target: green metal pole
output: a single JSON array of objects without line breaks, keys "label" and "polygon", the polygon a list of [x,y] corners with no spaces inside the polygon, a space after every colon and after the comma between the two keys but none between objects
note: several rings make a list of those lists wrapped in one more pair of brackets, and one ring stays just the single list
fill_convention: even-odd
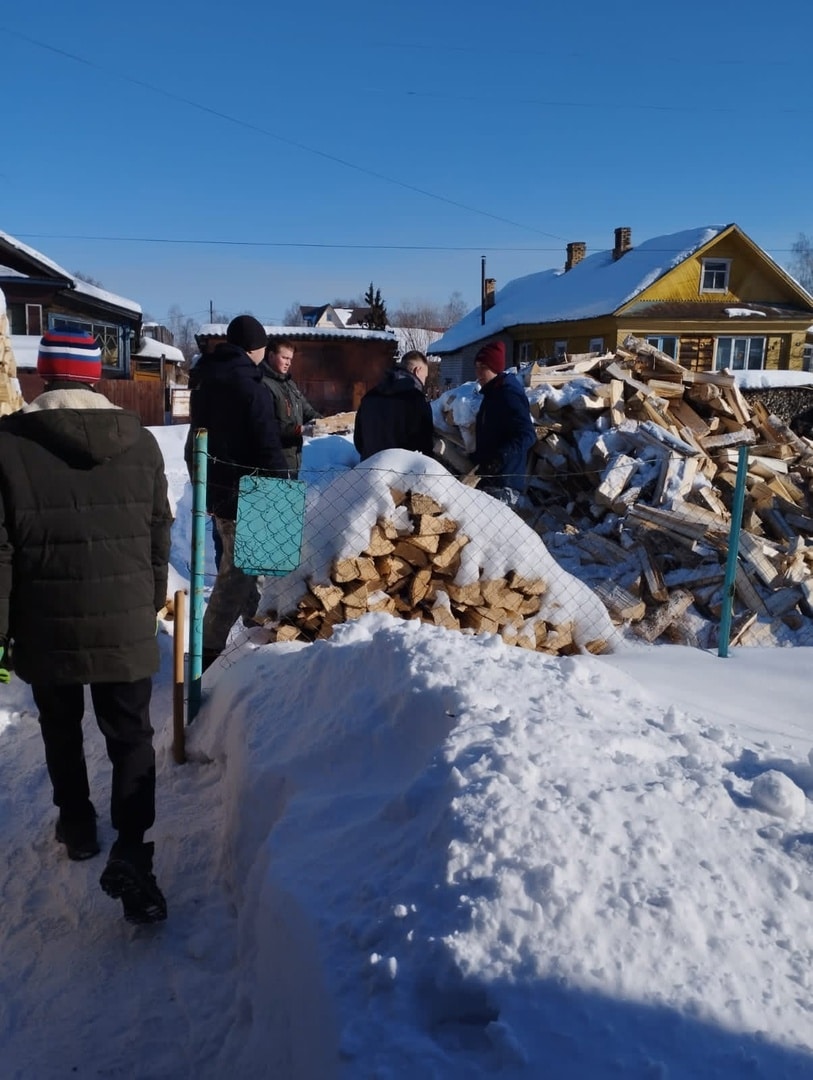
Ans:
[{"label": "green metal pole", "polygon": [[733,501],[728,544],[728,552],[724,583],[724,590],[718,646],[718,656],[725,658],[728,654],[732,612],[738,554],[739,540],[745,497],[748,457],[748,445],[741,445],[739,449],[736,483]]},{"label": "green metal pole", "polygon": [[208,434],[206,428],[194,431],[192,480],[193,486],[191,566],[190,581],[189,656],[189,702],[188,713],[190,723],[200,709],[202,665],[202,629],[204,602],[204,568],[206,525],[206,493]]}]

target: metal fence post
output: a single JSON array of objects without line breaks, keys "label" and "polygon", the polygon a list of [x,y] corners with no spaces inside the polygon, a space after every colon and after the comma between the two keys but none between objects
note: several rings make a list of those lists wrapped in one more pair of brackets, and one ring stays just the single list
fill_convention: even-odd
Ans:
[{"label": "metal fence post", "polygon": [[192,541],[190,567],[189,671],[189,706],[188,711],[189,723],[195,718],[200,707],[202,666],[202,635],[206,522],[206,493],[208,434],[207,429],[197,429],[194,433],[192,482],[193,486],[192,521]]},{"label": "metal fence post", "polygon": [[728,542],[728,552],[724,582],[723,604],[722,605],[718,646],[718,656],[725,658],[728,654],[732,611],[738,555],[739,539],[743,513],[748,463],[748,445],[740,445],[739,450],[736,483],[732,507],[730,528]]}]

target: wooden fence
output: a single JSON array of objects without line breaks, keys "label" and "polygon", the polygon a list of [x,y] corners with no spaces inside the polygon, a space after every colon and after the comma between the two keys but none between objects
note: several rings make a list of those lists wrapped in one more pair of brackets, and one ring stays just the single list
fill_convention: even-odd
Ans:
[{"label": "wooden fence", "polygon": [[[112,402],[119,407],[136,412],[145,426],[163,426],[165,422],[165,391],[158,381],[134,381],[122,379],[109,380],[103,378],[97,385],[97,389]],[[44,390],[44,384],[40,376],[34,373],[18,373],[23,398],[29,403]]]}]

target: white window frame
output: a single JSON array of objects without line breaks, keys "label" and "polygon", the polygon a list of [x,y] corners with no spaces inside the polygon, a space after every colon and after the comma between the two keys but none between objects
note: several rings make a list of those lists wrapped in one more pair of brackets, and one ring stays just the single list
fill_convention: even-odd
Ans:
[{"label": "white window frame", "polygon": [[808,343],[803,346],[802,371],[813,371],[813,343]]},{"label": "white window frame", "polygon": [[[721,370],[727,368],[733,371],[738,370],[764,370],[767,347],[767,337],[761,336],[730,335],[717,337],[715,341],[715,355],[714,370]],[[750,363],[752,348],[752,343],[761,342],[760,364],[756,365]],[[732,356],[739,341],[744,355],[744,362],[740,364],[732,363]],[[724,342],[730,343],[728,362],[724,362],[720,355],[720,345]]]},{"label": "white window frame", "polygon": [[[679,336],[667,334],[663,335],[653,335],[647,335],[645,340],[650,344],[676,361],[679,361],[680,340]],[[674,353],[664,348],[664,342],[674,341]]]},{"label": "white window frame", "polygon": [[567,354],[567,346],[568,344],[567,339],[556,340],[554,344],[554,356],[556,360],[564,359]]},{"label": "white window frame", "polygon": [[124,339],[123,328],[114,323],[93,322],[82,317],[74,317],[61,314],[49,313],[49,329],[64,330],[82,328],[96,339],[102,354],[102,367],[124,372],[125,368],[122,358],[122,352],[124,348]]},{"label": "white window frame", "polygon": [[[723,294],[728,292],[732,259],[716,258],[703,258],[701,262],[700,293],[718,293]],[[722,275],[722,285],[717,283],[717,275]],[[706,279],[708,275],[712,277],[712,283],[707,284]]]},{"label": "white window frame", "polygon": [[588,352],[592,353],[595,352],[600,354],[604,352],[604,341],[603,337],[590,338],[588,349]]},{"label": "white window frame", "polygon": [[26,303],[25,308],[26,334],[40,336],[43,334],[45,327],[43,321],[43,308],[41,304],[31,303]]},{"label": "white window frame", "polygon": [[527,363],[533,360],[533,341],[524,341],[519,343],[518,350],[518,363]]}]

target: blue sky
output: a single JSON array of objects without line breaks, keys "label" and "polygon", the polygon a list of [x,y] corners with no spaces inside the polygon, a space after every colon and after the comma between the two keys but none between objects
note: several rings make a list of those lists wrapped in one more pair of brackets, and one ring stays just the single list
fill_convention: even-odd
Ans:
[{"label": "blue sky", "polygon": [[228,316],[248,309],[268,323],[277,321],[294,300],[310,305],[363,293],[372,278],[391,309],[411,300],[444,301],[457,290],[472,307],[479,301],[480,255],[497,283],[563,263],[566,241],[586,240],[589,251],[611,247],[614,227],[630,225],[634,242],[694,226],[736,222],[783,266],[799,233],[813,234],[811,119],[813,104],[807,58],[813,12],[807,0],[788,0],[780,20],[753,0],[732,7],[693,0],[666,6],[638,0],[551,5],[517,0],[415,0],[369,5],[275,5],[237,0],[226,6],[180,0],[141,0],[137,6],[44,0],[0,13],[4,131],[0,156],[0,227],[71,270],[81,270],[160,319],[172,303],[204,322],[210,301]]}]

